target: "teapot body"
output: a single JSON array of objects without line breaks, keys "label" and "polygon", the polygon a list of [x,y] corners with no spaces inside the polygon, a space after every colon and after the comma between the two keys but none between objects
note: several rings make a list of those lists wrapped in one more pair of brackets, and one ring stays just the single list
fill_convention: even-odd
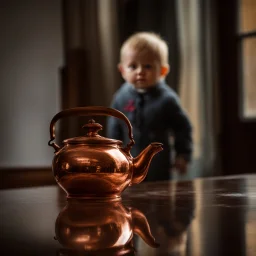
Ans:
[{"label": "teapot body", "polygon": [[63,188],[68,197],[81,197],[85,198],[100,197],[118,198],[126,187],[130,184],[132,177],[133,162],[131,157],[122,152],[122,148],[117,145],[91,145],[81,144],[75,145],[71,144],[67,144],[56,153],[53,160],[52,166],[55,179],[59,186]]}]

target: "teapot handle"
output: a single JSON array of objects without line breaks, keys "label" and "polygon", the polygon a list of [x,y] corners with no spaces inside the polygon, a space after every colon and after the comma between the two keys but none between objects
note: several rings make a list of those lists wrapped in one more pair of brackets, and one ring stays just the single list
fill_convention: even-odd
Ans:
[{"label": "teapot handle", "polygon": [[87,107],[80,107],[68,109],[62,111],[56,114],[52,119],[50,125],[50,140],[47,144],[55,149],[55,152],[59,151],[60,147],[56,143],[52,142],[55,138],[55,124],[60,118],[77,115],[78,116],[85,116],[92,115],[97,116],[101,115],[110,116],[116,117],[123,120],[126,124],[128,128],[128,133],[130,141],[124,149],[127,152],[129,152],[131,148],[135,143],[134,139],[133,138],[132,127],[130,122],[128,118],[121,112],[115,109],[101,106],[92,106]]}]

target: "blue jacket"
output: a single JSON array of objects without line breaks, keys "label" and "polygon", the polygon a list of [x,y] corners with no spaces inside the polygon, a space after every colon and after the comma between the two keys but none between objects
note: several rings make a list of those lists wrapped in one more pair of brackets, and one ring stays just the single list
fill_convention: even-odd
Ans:
[{"label": "blue jacket", "polygon": [[[155,86],[140,94],[130,83],[124,83],[115,94],[112,101],[111,107],[116,109],[124,113],[130,121],[133,128],[133,132],[135,144],[131,150],[132,156],[135,157],[146,147],[152,142],[162,142],[164,150],[154,156],[150,166],[148,174],[145,180],[147,181],[166,180],[170,179],[170,168],[172,164],[172,151],[170,140],[171,135],[175,138],[174,147],[176,155],[182,155],[187,161],[191,161],[192,147],[192,126],[187,116],[181,107],[177,94],[167,85],[162,81]],[[109,117],[107,125],[107,135],[111,138],[123,141],[125,146],[129,142],[127,126],[123,121],[113,117]]]}]

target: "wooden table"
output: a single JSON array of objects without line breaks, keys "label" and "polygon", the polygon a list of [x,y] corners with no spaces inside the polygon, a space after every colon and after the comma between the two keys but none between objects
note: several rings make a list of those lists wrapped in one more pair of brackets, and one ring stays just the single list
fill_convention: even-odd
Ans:
[{"label": "wooden table", "polygon": [[[105,202],[100,206],[80,201],[73,206],[67,201],[64,193],[56,186],[2,190],[0,192],[0,255],[86,255],[178,255],[207,256],[256,255],[256,175],[246,175],[244,176],[227,176],[222,178],[204,179],[197,179],[193,181],[179,182],[143,183],[126,189],[120,202]],[[90,254],[85,253],[73,248],[74,244],[81,243],[87,251],[93,243],[92,239],[101,239],[101,246],[114,247],[111,249],[95,251]],[[144,231],[149,227],[156,242],[161,245],[157,248],[152,247],[152,239],[147,240],[147,234],[144,242],[141,237],[145,236]],[[55,240],[56,235],[63,234],[62,241]],[[123,246],[115,247],[118,243]]]}]

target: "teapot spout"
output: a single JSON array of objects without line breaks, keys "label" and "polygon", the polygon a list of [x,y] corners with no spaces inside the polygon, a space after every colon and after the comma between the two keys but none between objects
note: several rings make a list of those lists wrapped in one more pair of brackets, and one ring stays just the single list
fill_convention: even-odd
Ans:
[{"label": "teapot spout", "polygon": [[134,233],[138,235],[149,245],[154,248],[160,247],[158,246],[160,245],[156,242],[154,237],[152,236],[149,224],[144,214],[138,210],[136,209],[131,209],[132,215],[133,225],[133,229]]},{"label": "teapot spout", "polygon": [[134,168],[133,173],[133,177],[131,182],[131,186],[133,184],[137,184],[141,182],[145,179],[152,159],[154,155],[163,150],[162,143],[160,143],[154,142],[149,145],[136,157],[134,158],[133,167]]}]

